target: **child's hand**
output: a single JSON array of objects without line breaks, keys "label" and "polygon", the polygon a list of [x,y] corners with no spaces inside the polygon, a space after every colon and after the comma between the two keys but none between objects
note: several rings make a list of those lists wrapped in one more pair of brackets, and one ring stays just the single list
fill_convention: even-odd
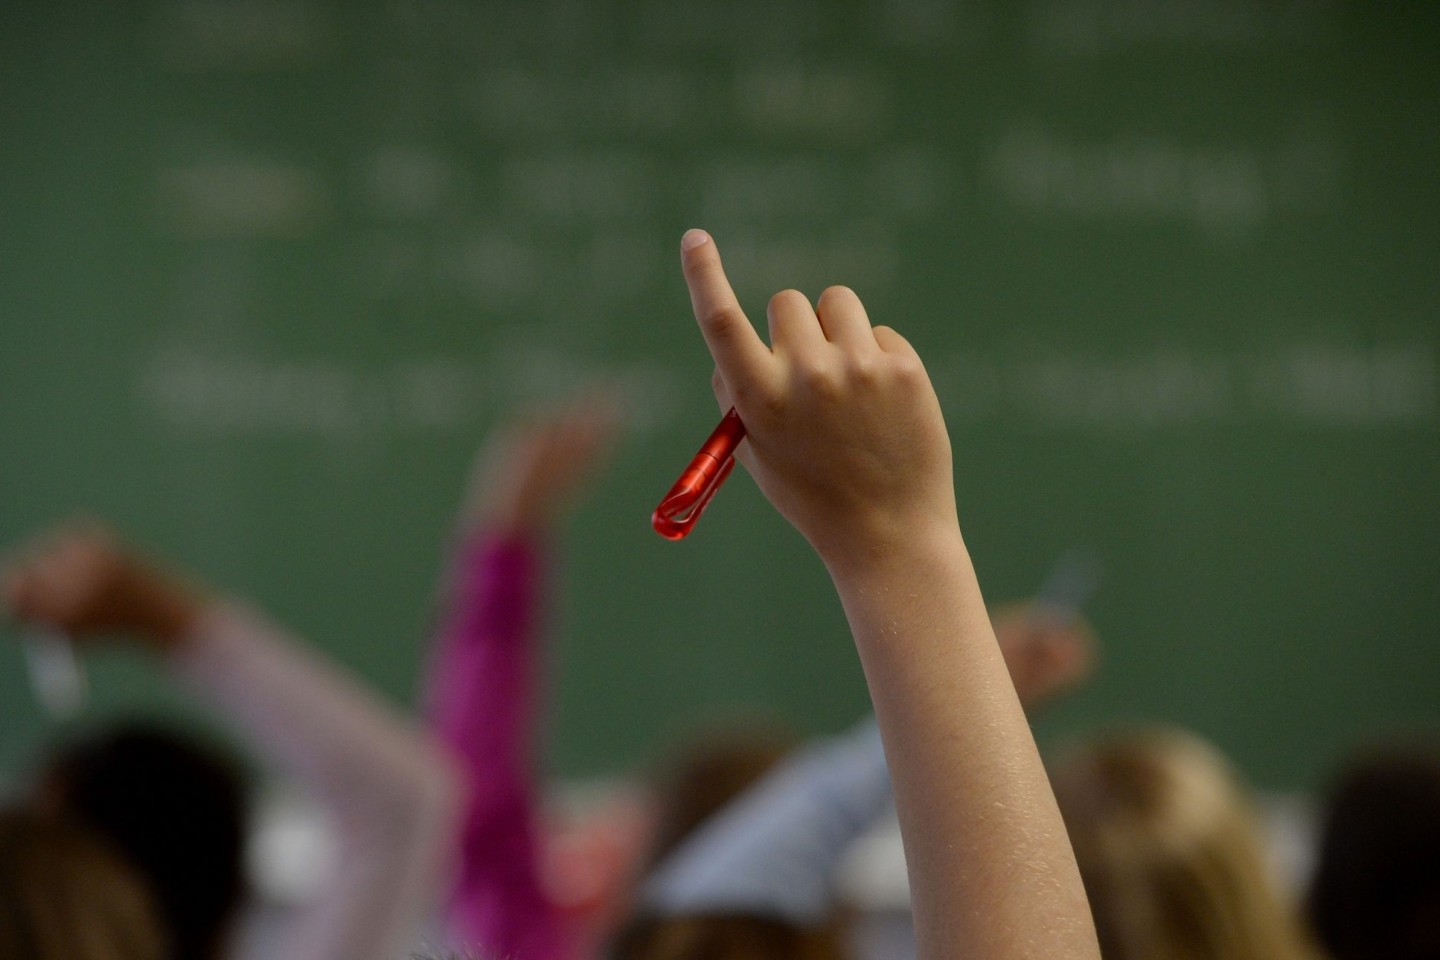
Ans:
[{"label": "child's hand", "polygon": [[527,420],[515,421],[484,446],[472,470],[464,520],[467,525],[513,532],[540,532],[561,518],[602,465],[612,447],[622,419],[614,399],[598,392],[582,396],[563,409]]},{"label": "child's hand", "polygon": [[919,957],[982,956],[994,958],[1048,957],[1098,960],[1099,953],[1079,872],[1032,737],[1001,658],[956,517],[950,447],[938,402],[917,354],[889,327],[872,327],[854,292],[836,286],[824,291],[814,309],[800,293],[784,291],[769,303],[770,347],[763,343],[737,304],[709,235],[691,230],[682,241],[682,259],[695,313],[718,368],[714,386],[722,407],[734,405],[749,435],[739,452],[767,497],[808,539],[826,563],[846,612],[879,722],[904,842]]},{"label": "child's hand", "polygon": [[164,650],[180,640],[202,613],[204,603],[194,591],[130,553],[104,528],[89,524],[69,527],[41,541],[7,563],[2,580],[4,605],[15,618],[49,626],[77,636],[124,631],[147,645]]},{"label": "child's hand", "polygon": [[1022,705],[1029,711],[1083,684],[1094,670],[1097,646],[1093,630],[1083,618],[1056,614],[1041,603],[1032,601],[1005,605],[993,612],[992,623],[1000,649]]},{"label": "child's hand", "polygon": [[694,311],[717,367],[713,385],[722,410],[734,405],[748,431],[739,455],[769,500],[807,538],[828,564],[860,562],[936,530],[956,529],[950,445],[936,396],[920,360],[908,342],[888,326],[872,327],[859,298],[848,288],[832,287],[823,292],[814,309],[804,295],[790,289],[773,296],[768,307],[770,346],[766,346],[743,313],[725,276],[715,244],[705,232],[693,229],[682,239],[682,261]]}]

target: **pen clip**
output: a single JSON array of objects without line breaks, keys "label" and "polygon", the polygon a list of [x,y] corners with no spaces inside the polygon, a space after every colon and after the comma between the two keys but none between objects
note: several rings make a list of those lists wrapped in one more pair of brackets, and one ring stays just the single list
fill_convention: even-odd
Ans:
[{"label": "pen clip", "polygon": [[744,425],[732,407],[705,442],[695,457],[652,514],[652,525],[658,534],[668,539],[679,540],[687,536],[703,511],[734,468],[734,451],[745,435]]},{"label": "pen clip", "polygon": [[32,628],[21,638],[33,691],[38,702],[51,717],[62,720],[71,718],[83,710],[88,694],[88,683],[86,674],[77,657],[71,639],[61,631],[45,628]]}]

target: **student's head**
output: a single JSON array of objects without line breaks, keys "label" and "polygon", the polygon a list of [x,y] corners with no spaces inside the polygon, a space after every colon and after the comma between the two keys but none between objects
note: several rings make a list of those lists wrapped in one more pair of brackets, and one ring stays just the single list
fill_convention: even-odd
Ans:
[{"label": "student's head", "polygon": [[1330,795],[1320,835],[1318,862],[1307,904],[1307,912],[1316,937],[1334,960],[1417,960],[1440,957],[1440,753],[1420,747],[1396,747],[1370,751],[1342,773]]},{"label": "student's head", "polygon": [[162,921],[170,932],[178,960],[207,960],[216,956],[243,892],[244,797],[241,777],[234,766],[211,750],[157,727],[128,724],[85,738],[62,750],[44,771],[43,784],[48,803],[79,818],[108,839],[141,873],[153,890]]},{"label": "student's head", "polygon": [[684,917],[642,919],[631,922],[615,941],[610,955],[617,960],[839,960],[844,955],[834,930],[830,928],[813,929],[775,918],[743,914],[716,914]]},{"label": "student's head", "polygon": [[1077,751],[1056,769],[1051,779],[1093,910],[1103,956],[1108,960],[1284,960],[1305,955],[1292,918],[1272,887],[1254,814],[1224,759],[1201,739],[1180,732],[1150,731],[1108,736]]},{"label": "student's head", "polygon": [[167,960],[171,957],[153,899],[142,878],[103,837],[74,818],[19,809],[0,812],[0,957],[28,960]]}]

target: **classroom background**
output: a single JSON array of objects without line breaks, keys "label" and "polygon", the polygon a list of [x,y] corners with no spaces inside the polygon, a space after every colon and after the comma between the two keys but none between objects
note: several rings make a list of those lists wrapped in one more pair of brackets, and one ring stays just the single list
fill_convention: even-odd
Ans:
[{"label": "classroom background", "polygon": [[[807,735],[841,729],[867,708],[863,680],[827,575],[808,549],[738,472],[688,541],[670,544],[651,532],[648,515],[718,417],[677,261],[684,228],[709,229],[754,320],[774,290],[848,284],[926,358],[952,431],[962,526],[991,602],[1029,596],[1072,550],[1098,557],[1104,575],[1085,609],[1103,644],[1095,682],[1040,721],[1041,747],[1123,722],[1169,721],[1210,738],[1263,790],[1310,792],[1354,744],[1440,721],[1440,186],[1440,7],[1343,1],[745,0],[478,3],[455,0],[161,0],[79,5],[10,0],[0,21],[0,537],[9,547],[77,512],[104,517],[139,544],[257,602],[399,703],[412,704],[442,563],[470,460],[489,429],[517,408],[617,383],[634,417],[617,458],[558,548],[548,767],[562,781],[625,774],[719,717],[777,717]],[[0,775],[9,779],[59,727],[35,703],[17,644],[0,644]],[[91,659],[88,719],[139,709],[203,720],[140,663],[105,652]]]}]

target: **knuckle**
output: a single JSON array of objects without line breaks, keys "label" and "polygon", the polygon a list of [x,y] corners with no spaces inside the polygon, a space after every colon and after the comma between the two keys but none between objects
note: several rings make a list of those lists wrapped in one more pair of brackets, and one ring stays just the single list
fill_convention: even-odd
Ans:
[{"label": "knuckle", "polygon": [[802,292],[792,288],[788,288],[778,292],[772,296],[769,302],[769,308],[772,312],[784,309],[793,309],[801,307],[809,308],[809,301]]},{"label": "knuckle", "polygon": [[899,355],[892,362],[895,375],[899,381],[909,386],[917,386],[929,382],[924,366],[918,358],[912,355]]},{"label": "knuckle", "polygon": [[700,316],[700,322],[708,329],[718,335],[725,336],[734,335],[738,324],[743,318],[738,306],[729,302],[708,305]]},{"label": "knuckle", "polygon": [[841,384],[835,368],[821,359],[807,358],[797,362],[795,373],[798,380],[804,387],[813,393],[823,396],[831,396],[839,392]]},{"label": "knuckle", "polygon": [[762,421],[771,425],[780,424],[784,419],[788,411],[788,406],[785,398],[782,394],[765,392],[752,401],[752,406],[758,406],[761,413]]},{"label": "knuckle", "polygon": [[847,364],[847,376],[858,385],[865,387],[872,387],[879,383],[882,375],[881,363],[876,357],[863,355],[851,357]]}]

